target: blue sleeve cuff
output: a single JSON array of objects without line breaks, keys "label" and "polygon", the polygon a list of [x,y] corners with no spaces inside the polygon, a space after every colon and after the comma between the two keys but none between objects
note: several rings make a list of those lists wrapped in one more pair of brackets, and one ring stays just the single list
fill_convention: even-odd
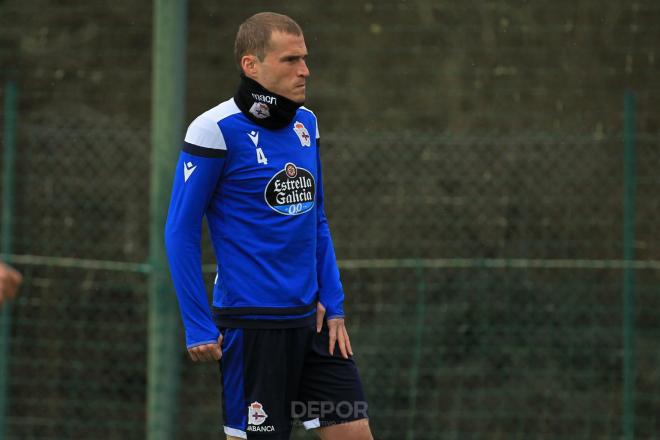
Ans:
[{"label": "blue sleeve cuff", "polygon": [[327,320],[332,319],[339,318],[343,318],[346,316],[342,314],[343,315],[338,315],[334,314],[336,315],[329,316],[326,318]]},{"label": "blue sleeve cuff", "polygon": [[217,343],[217,337],[215,340],[211,340],[198,342],[191,344],[187,345],[187,349],[189,349],[193,348],[197,346],[208,344],[212,344]]},{"label": "blue sleeve cuff", "polygon": [[326,319],[333,317],[342,317],[345,315],[343,307],[344,299],[344,295],[343,290],[341,285],[339,284],[334,291],[330,291],[333,292],[329,294],[326,292],[321,292],[319,296],[320,301],[326,309]]}]

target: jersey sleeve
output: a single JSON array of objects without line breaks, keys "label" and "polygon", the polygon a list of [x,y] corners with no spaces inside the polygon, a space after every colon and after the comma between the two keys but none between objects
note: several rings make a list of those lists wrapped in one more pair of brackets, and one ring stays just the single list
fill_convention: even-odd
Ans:
[{"label": "jersey sleeve", "polygon": [[332,240],[327,219],[324,210],[324,199],[322,177],[322,170],[320,156],[320,141],[317,128],[317,136],[316,140],[317,148],[317,200],[318,204],[317,209],[317,247],[316,251],[317,259],[317,270],[319,289],[319,299],[326,309],[326,319],[342,317],[344,316],[343,304],[344,300],[344,292],[341,282]]},{"label": "jersey sleeve", "polygon": [[171,276],[175,288],[186,335],[186,342],[188,349],[198,345],[218,342],[219,332],[213,321],[207,298],[202,272],[201,259],[201,244],[202,220],[214,192],[221,177],[227,150],[219,127],[213,120],[199,116],[190,126],[187,131],[184,144],[177,163],[165,230],[165,241]]}]

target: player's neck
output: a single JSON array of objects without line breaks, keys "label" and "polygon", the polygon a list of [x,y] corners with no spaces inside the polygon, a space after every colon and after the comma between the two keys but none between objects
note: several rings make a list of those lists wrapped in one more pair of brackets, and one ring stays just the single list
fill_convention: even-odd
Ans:
[{"label": "player's neck", "polygon": [[302,105],[282,96],[269,91],[254,80],[249,78],[242,74],[241,77],[241,82],[234,97],[235,102],[244,115],[249,118],[252,122],[269,129],[277,129],[285,127],[291,123],[299,107]]}]

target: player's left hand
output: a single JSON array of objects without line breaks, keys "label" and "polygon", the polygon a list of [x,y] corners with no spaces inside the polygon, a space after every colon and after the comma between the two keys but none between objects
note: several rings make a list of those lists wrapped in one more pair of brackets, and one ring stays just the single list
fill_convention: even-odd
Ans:
[{"label": "player's left hand", "polygon": [[[344,318],[333,318],[327,320],[327,322],[329,333],[329,353],[334,356],[335,345],[338,344],[342,357],[347,359],[349,355],[353,355],[352,349],[348,333],[344,322]],[[319,302],[317,305],[317,333],[321,332],[323,322],[326,310],[324,306]]]}]

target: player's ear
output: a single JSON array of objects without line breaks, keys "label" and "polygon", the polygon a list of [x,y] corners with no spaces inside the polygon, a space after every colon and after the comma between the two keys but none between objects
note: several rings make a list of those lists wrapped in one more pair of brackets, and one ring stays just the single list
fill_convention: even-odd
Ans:
[{"label": "player's ear", "polygon": [[257,70],[258,70],[257,66],[258,60],[255,55],[249,54],[242,56],[240,64],[244,74],[249,77],[254,79],[257,75]]}]

